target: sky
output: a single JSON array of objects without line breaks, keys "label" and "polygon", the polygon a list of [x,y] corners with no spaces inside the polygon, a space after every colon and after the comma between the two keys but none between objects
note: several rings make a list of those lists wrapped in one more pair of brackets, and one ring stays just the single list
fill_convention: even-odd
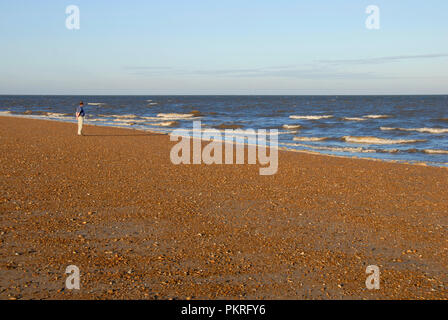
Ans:
[{"label": "sky", "polygon": [[[411,0],[364,1],[360,0],[269,0],[203,0],[113,0],[38,0],[0,0],[0,94],[137,94],[148,95],[171,94],[318,94],[448,94],[448,0],[415,1]],[[366,29],[366,8],[369,4],[379,7],[379,29]],[[80,29],[67,29],[66,24],[68,5],[77,5],[80,13]]]}]

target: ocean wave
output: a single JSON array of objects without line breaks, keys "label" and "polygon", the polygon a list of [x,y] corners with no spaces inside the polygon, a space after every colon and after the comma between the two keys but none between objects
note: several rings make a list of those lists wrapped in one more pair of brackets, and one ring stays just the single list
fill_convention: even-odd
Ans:
[{"label": "ocean wave", "polygon": [[301,125],[290,125],[286,124],[282,126],[285,129],[291,130],[298,129],[302,127]]},{"label": "ocean wave", "polygon": [[[258,130],[252,129],[234,129],[228,130],[212,128],[204,128],[199,131],[190,129],[184,129],[184,133],[190,135],[195,136],[199,134],[210,133],[218,133],[225,137],[227,135],[236,137],[241,136],[247,137],[262,138],[259,134]],[[272,136],[286,134],[291,134],[291,131],[276,131],[272,132],[266,129],[265,132],[266,136]]]},{"label": "ocean wave", "polygon": [[385,139],[376,137],[368,136],[357,137],[355,136],[344,136],[342,139],[347,142],[351,143],[372,144],[407,144],[419,142],[424,142],[427,140],[415,140],[393,139]]},{"label": "ocean wave", "polygon": [[437,134],[448,133],[448,128],[416,128],[414,129],[409,129],[412,131],[417,131],[423,133],[430,133]]},{"label": "ocean wave", "polygon": [[148,103],[148,105],[158,105],[158,103],[156,102],[152,102]]},{"label": "ocean wave", "polygon": [[398,149],[378,149],[377,152],[382,153],[388,153],[392,154],[397,153],[402,151]]},{"label": "ocean wave", "polygon": [[363,116],[364,118],[375,119],[380,119],[389,118],[392,116],[386,115],[367,115]]},{"label": "ocean wave", "polygon": [[69,117],[70,118],[74,118],[75,116],[74,114],[66,113],[55,113],[50,112],[46,113],[46,116],[54,118],[65,118]]},{"label": "ocean wave", "polygon": [[27,115],[33,115],[44,116],[48,116],[49,113],[45,111],[39,111],[41,110],[37,111],[27,110],[26,111],[19,113],[21,112],[17,112],[20,114]]},{"label": "ocean wave", "polygon": [[139,123],[146,122],[146,120],[142,119],[113,119],[112,121],[116,122],[131,123]]},{"label": "ocean wave", "polygon": [[[258,134],[258,130],[252,129],[254,130],[248,129],[249,130],[241,129],[233,129],[233,132],[230,132],[236,136],[257,136]],[[289,131],[277,131],[272,132],[268,130],[266,130],[266,136],[270,136],[286,134],[290,134],[293,132]],[[214,130],[219,130],[221,134],[225,135],[226,131],[225,130],[213,129]],[[205,129],[201,132],[205,132],[209,131],[209,129]]]},{"label": "ocean wave", "polygon": [[324,141],[329,139],[326,137],[294,137],[293,140],[296,141],[311,141],[309,142]]},{"label": "ocean wave", "polygon": [[376,153],[377,151],[373,149],[367,149],[360,147],[355,148],[353,147],[337,147],[321,146],[317,146],[305,144],[293,143],[282,143],[283,145],[300,147],[304,147],[316,150],[330,151],[335,152],[340,152],[361,153]]},{"label": "ocean wave", "polygon": [[88,105],[97,106],[107,105],[105,104],[107,103],[98,102],[88,102]]},{"label": "ocean wave", "polygon": [[0,115],[4,115],[4,116],[8,115],[27,116],[42,118],[57,118],[61,119],[69,117],[71,118],[75,116],[71,114],[55,113],[51,113],[44,111],[37,111],[27,110],[22,112],[6,110],[7,111],[0,111]]},{"label": "ocean wave", "polygon": [[176,121],[167,121],[163,122],[158,122],[150,123],[148,124],[152,126],[169,127],[173,127],[178,125],[180,124]]},{"label": "ocean wave", "polygon": [[[91,122],[103,122],[112,121],[108,119],[96,118],[92,118],[88,120]],[[113,121],[115,121],[114,119]]]},{"label": "ocean wave", "polygon": [[404,128],[384,127],[380,127],[381,130],[386,131],[394,131],[392,130],[399,131],[414,131],[422,133],[428,133],[437,134],[448,133],[448,128]]},{"label": "ocean wave", "polygon": [[190,118],[194,117],[194,114],[190,113],[189,114],[171,113],[160,113],[156,115],[158,116],[156,117],[163,118],[177,118],[181,119],[186,118]]},{"label": "ocean wave", "polygon": [[150,120],[159,121],[162,119],[159,117],[143,116],[141,118],[146,120]]},{"label": "ocean wave", "polygon": [[354,117],[344,117],[343,120],[350,121],[364,121],[368,120],[366,118]]},{"label": "ocean wave", "polygon": [[332,115],[310,115],[306,116],[296,115],[290,115],[289,118],[294,119],[314,120],[325,119],[331,118],[334,116]]},{"label": "ocean wave", "polygon": [[138,124],[135,122],[118,122],[114,124],[118,125],[127,126],[132,126]]},{"label": "ocean wave", "polygon": [[195,117],[200,117],[205,116],[198,110],[194,110],[190,111],[190,113],[191,114]]},{"label": "ocean wave", "polygon": [[424,153],[431,154],[448,154],[448,150],[432,149],[426,149],[425,148]]},{"label": "ocean wave", "polygon": [[120,119],[133,119],[138,117],[137,115],[133,114],[125,114],[123,115],[109,115],[109,117],[112,117]]}]

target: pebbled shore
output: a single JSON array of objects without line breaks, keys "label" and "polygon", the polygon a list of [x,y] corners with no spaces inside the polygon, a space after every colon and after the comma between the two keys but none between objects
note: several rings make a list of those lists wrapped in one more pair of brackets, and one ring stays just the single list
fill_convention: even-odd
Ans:
[{"label": "pebbled shore", "polygon": [[[84,138],[76,136],[76,124],[8,117],[0,117],[0,299],[354,299],[448,299],[448,169],[280,151],[278,174],[260,177],[258,165],[173,165],[168,158],[171,146],[168,136],[116,128],[86,126]],[[65,267],[76,264],[81,270],[81,290],[65,290]],[[366,290],[367,265],[378,265],[381,272],[381,289]]]}]

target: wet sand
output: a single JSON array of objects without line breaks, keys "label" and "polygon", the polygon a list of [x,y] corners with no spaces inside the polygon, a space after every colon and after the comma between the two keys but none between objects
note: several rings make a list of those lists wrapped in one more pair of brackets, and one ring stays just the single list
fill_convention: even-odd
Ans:
[{"label": "wet sand", "polygon": [[[259,176],[259,165],[172,165],[169,156],[171,145],[168,136],[116,128],[85,126],[86,136],[77,137],[75,124],[7,117],[0,117],[0,170],[1,174],[0,225],[0,299],[337,299],[448,299],[448,169],[280,151],[278,174],[271,176]],[[81,272],[81,290],[65,290],[65,270],[68,265],[77,265]],[[380,290],[368,290],[365,285],[367,265],[378,265],[380,273]]]}]

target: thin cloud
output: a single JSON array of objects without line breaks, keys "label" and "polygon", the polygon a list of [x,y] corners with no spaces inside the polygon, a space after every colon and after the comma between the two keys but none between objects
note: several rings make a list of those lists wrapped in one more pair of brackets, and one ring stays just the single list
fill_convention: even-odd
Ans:
[{"label": "thin cloud", "polygon": [[363,64],[379,64],[383,63],[396,62],[405,60],[424,59],[429,59],[444,58],[448,57],[448,53],[443,53],[439,54],[412,55],[388,56],[372,58],[356,59],[351,59],[329,60],[318,60],[319,63],[335,65],[343,65],[350,64],[348,65]]},{"label": "thin cloud", "polygon": [[169,76],[194,77],[207,76],[222,77],[245,78],[267,77],[286,78],[311,79],[370,79],[374,78],[379,79],[397,79],[397,76],[382,75],[371,72],[353,72],[345,70],[339,70],[339,66],[380,64],[384,63],[397,62],[408,60],[429,59],[448,58],[448,53],[441,53],[437,54],[409,55],[388,56],[358,59],[318,60],[311,64],[304,64],[300,66],[286,65],[272,66],[252,68],[207,69],[196,69],[192,70],[186,69],[166,67],[148,66],[127,66],[123,68],[133,75],[150,77],[159,76]]},{"label": "thin cloud", "polygon": [[153,71],[168,70],[172,69],[171,67],[151,66],[124,66],[123,69],[128,70],[146,70]]},{"label": "thin cloud", "polygon": [[376,75],[370,72],[348,72],[333,70],[329,68],[303,68],[297,67],[279,68],[267,67],[269,68],[247,69],[223,70],[210,70],[191,73],[190,75],[208,75],[229,77],[242,78],[264,78],[264,77],[281,78],[316,79],[337,79],[352,78],[361,79],[368,78],[370,79],[378,77]]},{"label": "thin cloud", "polygon": [[264,77],[283,78],[314,79],[342,79],[347,78],[356,79],[389,78],[389,77],[375,75],[374,73],[368,72],[350,72],[337,70],[333,70],[331,67],[315,66],[304,66],[300,67],[296,66],[290,66],[268,67],[232,69],[206,69],[186,70],[180,69],[158,70],[144,69],[134,70],[129,74],[148,77],[161,76],[199,77],[204,76],[242,78],[260,78]]}]

